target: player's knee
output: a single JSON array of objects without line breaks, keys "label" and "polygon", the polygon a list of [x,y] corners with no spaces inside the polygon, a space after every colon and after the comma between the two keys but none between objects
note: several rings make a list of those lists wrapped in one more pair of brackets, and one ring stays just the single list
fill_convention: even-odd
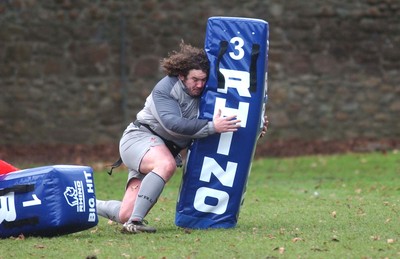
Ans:
[{"label": "player's knee", "polygon": [[176,169],[176,163],[174,159],[165,159],[161,161],[160,160],[155,169],[153,170],[166,181],[167,181],[171,178],[174,173]]},{"label": "player's knee", "polygon": [[165,170],[172,173],[176,170],[176,161],[173,159],[168,159],[168,161],[165,161],[164,167],[165,165]]}]

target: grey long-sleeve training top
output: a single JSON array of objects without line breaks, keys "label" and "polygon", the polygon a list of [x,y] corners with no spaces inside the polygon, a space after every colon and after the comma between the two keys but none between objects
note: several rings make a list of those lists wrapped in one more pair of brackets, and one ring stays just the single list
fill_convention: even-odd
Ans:
[{"label": "grey long-sleeve training top", "polygon": [[[140,123],[149,125],[156,133],[168,140],[172,141],[183,149],[189,145],[192,139],[198,138],[202,138],[215,133],[213,122],[202,119],[198,119],[198,110],[201,97],[195,98],[188,94],[182,81],[175,77],[166,76],[157,83],[152,92],[147,98],[143,109],[137,115],[137,119]],[[125,131],[131,130],[134,126],[132,122]]]}]

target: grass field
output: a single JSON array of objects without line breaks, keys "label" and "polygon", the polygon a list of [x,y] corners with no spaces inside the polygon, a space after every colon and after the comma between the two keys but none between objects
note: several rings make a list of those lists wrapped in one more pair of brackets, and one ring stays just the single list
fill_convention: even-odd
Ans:
[{"label": "grass field", "polygon": [[[101,218],[97,227],[73,234],[51,238],[32,238],[19,239],[12,238],[0,240],[0,259],[17,258],[400,258],[400,155],[396,150],[387,153],[353,154],[325,156],[313,156],[290,158],[268,158],[254,161],[248,184],[245,202],[241,209],[238,225],[231,229],[185,230],[174,226],[175,205],[182,172],[180,170],[167,185],[160,199],[146,219],[159,230],[156,234],[125,235],[120,233],[120,226],[108,224],[107,220]],[[106,168],[95,168],[96,196],[101,199],[121,199],[126,173],[122,170],[118,170],[111,176],[106,175]]]}]

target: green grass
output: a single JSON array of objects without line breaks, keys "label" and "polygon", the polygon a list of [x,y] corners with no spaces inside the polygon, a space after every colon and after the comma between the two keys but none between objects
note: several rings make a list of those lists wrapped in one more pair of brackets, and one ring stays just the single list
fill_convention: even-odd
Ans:
[{"label": "green grass", "polygon": [[[160,199],[146,219],[159,230],[156,234],[125,235],[120,233],[120,226],[108,224],[107,220],[101,218],[97,227],[73,234],[51,238],[0,239],[0,258],[84,258],[92,256],[99,258],[400,258],[400,154],[396,151],[386,153],[352,154],[328,156],[313,156],[290,158],[268,158],[254,161],[249,179],[245,202],[241,209],[238,225],[232,229],[186,230],[174,226],[175,206],[181,175],[180,170],[167,185]],[[96,196],[101,199],[121,199],[127,173],[118,169],[110,178],[104,170],[95,169]]]}]

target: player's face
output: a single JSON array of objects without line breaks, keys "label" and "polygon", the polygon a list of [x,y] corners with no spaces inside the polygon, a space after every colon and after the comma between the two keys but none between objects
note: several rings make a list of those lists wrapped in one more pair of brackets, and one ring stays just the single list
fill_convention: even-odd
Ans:
[{"label": "player's face", "polygon": [[186,87],[189,95],[193,97],[199,97],[201,94],[204,88],[205,84],[207,80],[207,75],[208,74],[201,70],[199,70],[194,69],[189,71],[188,75],[185,77],[181,76],[179,77],[182,81]]}]

